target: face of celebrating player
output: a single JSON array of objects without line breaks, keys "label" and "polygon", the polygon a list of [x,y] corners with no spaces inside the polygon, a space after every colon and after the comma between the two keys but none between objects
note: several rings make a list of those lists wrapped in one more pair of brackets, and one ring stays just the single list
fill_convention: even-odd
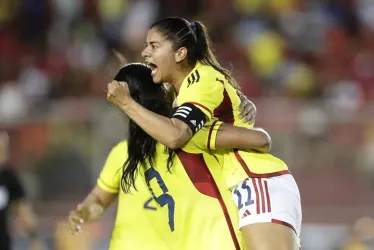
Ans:
[{"label": "face of celebrating player", "polygon": [[210,39],[205,26],[198,21],[190,22],[182,18],[176,17],[168,17],[155,22],[148,32],[146,40],[146,46],[142,54],[146,63],[148,63],[152,69],[152,75],[155,83],[162,83],[167,82],[172,84],[178,91],[183,81],[191,72],[198,62],[212,67],[224,75],[235,88],[239,90],[239,87],[229,71],[220,65],[211,49]]},{"label": "face of celebrating player", "polygon": [[148,31],[145,48],[142,53],[142,57],[143,56],[147,64],[151,67],[152,71],[152,77],[154,82],[157,83],[169,82],[171,77],[170,72],[175,68],[175,64],[173,56],[173,49],[172,51],[173,46],[171,42],[167,40],[159,33],[157,29],[153,28]]},{"label": "face of celebrating player", "polygon": [[195,66],[196,62],[203,59],[204,49],[201,49],[201,44],[206,40],[200,39],[202,42],[197,43],[197,37],[191,23],[182,18],[170,17],[155,22],[149,29],[146,40],[146,46],[142,54],[145,60],[150,66],[152,69],[152,75],[155,83],[162,83],[167,82],[172,84],[178,90],[184,79],[192,70]]}]

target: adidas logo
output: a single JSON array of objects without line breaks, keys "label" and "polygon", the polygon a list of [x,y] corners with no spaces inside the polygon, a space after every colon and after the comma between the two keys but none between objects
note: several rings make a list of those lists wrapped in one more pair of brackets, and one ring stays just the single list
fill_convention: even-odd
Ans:
[{"label": "adidas logo", "polygon": [[242,218],[244,218],[252,214],[247,210],[246,210],[243,215]]},{"label": "adidas logo", "polygon": [[195,126],[196,126],[196,120],[190,120],[191,123]]}]

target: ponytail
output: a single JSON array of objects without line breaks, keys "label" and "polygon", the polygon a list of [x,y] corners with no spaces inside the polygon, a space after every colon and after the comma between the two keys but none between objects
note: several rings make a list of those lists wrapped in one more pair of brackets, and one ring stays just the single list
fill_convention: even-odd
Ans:
[{"label": "ponytail", "polygon": [[240,89],[240,86],[232,76],[230,71],[221,66],[213,52],[211,48],[212,44],[206,28],[202,23],[198,21],[193,21],[195,22],[191,22],[191,28],[194,33],[196,38],[196,42],[194,50],[194,53],[196,57],[196,60],[201,62],[202,64],[209,65],[219,72],[224,75],[231,85],[236,89]]},{"label": "ponytail", "polygon": [[169,18],[162,19],[154,23],[150,28],[157,28],[159,32],[163,34],[165,38],[173,43],[173,48],[177,50],[182,47],[186,47],[188,51],[187,56],[187,62],[191,65],[195,65],[198,60],[203,64],[208,65],[223,74],[232,86],[237,89],[240,89],[239,85],[232,76],[229,70],[222,67],[218,62],[211,48],[211,42],[206,28],[201,22],[195,21],[191,23],[182,18],[176,17],[167,17]]}]

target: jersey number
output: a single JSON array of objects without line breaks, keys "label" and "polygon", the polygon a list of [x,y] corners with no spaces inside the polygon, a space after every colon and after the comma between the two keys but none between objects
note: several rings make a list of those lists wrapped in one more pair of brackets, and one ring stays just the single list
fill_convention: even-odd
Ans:
[{"label": "jersey number", "polygon": [[[251,199],[251,189],[249,185],[248,186],[247,181],[243,181],[241,187],[239,187],[234,190],[234,194],[238,197],[238,204],[237,202],[238,209],[244,208],[243,207],[244,205],[247,206],[254,204],[254,200]],[[243,205],[243,195],[245,198],[245,195],[247,195],[247,199]]]},{"label": "jersey number", "polygon": [[168,207],[168,217],[170,229],[173,233],[174,229],[174,220],[175,202],[173,198],[168,194],[167,195],[168,190],[158,171],[157,171],[153,168],[149,168],[145,173],[145,177],[148,184],[152,179],[156,178],[157,182],[159,185],[163,193],[160,196],[156,197],[151,187],[149,186],[151,192],[153,197],[158,204],[163,208],[166,204]]}]

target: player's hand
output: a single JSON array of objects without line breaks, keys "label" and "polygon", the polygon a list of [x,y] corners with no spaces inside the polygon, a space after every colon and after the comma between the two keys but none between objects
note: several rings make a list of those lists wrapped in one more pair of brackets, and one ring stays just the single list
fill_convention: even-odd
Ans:
[{"label": "player's hand", "polygon": [[87,221],[88,217],[88,212],[80,203],[75,210],[70,211],[68,218],[69,226],[70,224],[70,232],[73,234],[79,233],[82,229],[84,223]]},{"label": "player's hand", "polygon": [[256,107],[253,102],[252,102],[244,95],[239,91],[237,91],[237,93],[241,101],[239,108],[240,112],[240,118],[244,120],[245,123],[255,123],[255,119],[257,111]]},{"label": "player's hand", "polygon": [[125,106],[132,100],[128,86],[126,82],[119,82],[114,80],[108,84],[107,97],[108,100],[119,107],[121,107]]}]

